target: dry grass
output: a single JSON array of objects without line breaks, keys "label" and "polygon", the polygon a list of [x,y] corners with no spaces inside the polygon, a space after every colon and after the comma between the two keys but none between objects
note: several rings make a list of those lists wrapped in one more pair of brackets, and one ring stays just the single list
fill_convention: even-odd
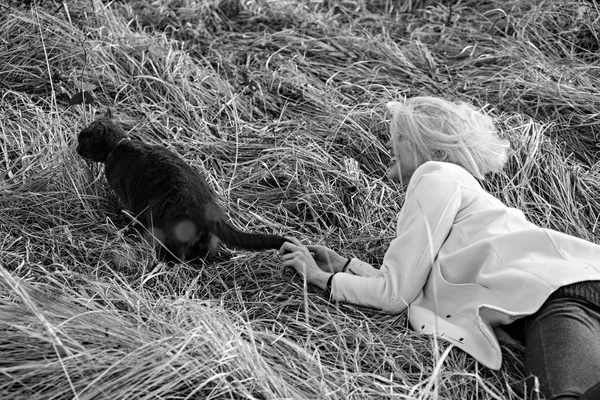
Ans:
[{"label": "dry grass", "polygon": [[[329,246],[377,265],[394,233],[395,218],[402,203],[404,190],[383,178],[388,159],[385,102],[399,97],[426,94],[466,100],[488,108],[516,150],[507,169],[486,183],[489,190],[542,226],[557,229],[599,243],[600,183],[598,163],[599,50],[600,12],[592,1],[559,1],[308,1],[167,0],[102,3],[96,0],[59,3],[47,1],[30,7],[0,5],[0,131],[0,330],[0,397],[10,399],[48,398],[106,399],[269,398],[525,399],[521,348],[505,345],[505,364],[500,372],[489,371],[458,350],[408,330],[405,315],[391,316],[343,304],[329,305],[318,291],[297,279],[281,279],[277,254],[236,252],[232,259],[196,267],[158,263],[152,249],[138,237],[107,186],[100,167],[87,164],[72,151],[76,133],[99,111],[111,106],[123,124],[138,138],[170,147],[208,176],[235,224],[246,229],[278,233]],[[96,105],[68,107],[68,100],[83,85],[95,84]]]}]

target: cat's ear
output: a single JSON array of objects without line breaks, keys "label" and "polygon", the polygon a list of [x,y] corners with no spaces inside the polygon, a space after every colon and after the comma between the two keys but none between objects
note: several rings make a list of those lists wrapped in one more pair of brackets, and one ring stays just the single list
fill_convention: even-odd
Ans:
[{"label": "cat's ear", "polygon": [[108,108],[104,116],[104,118],[111,119],[112,119],[113,115],[112,116],[112,112],[110,108]]}]

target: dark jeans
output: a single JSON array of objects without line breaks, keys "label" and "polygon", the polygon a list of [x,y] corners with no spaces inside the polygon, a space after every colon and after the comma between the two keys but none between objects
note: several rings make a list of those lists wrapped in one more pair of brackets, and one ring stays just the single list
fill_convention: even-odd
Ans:
[{"label": "dark jeans", "polygon": [[[580,299],[566,297],[549,299],[536,314],[523,318],[522,324],[525,342],[525,366],[528,374],[535,375],[539,380],[539,389],[547,400],[556,400],[577,399],[590,388],[600,381],[600,307],[596,304]],[[530,392],[536,387],[529,383],[528,388]],[[533,378],[528,382],[535,382]]]}]

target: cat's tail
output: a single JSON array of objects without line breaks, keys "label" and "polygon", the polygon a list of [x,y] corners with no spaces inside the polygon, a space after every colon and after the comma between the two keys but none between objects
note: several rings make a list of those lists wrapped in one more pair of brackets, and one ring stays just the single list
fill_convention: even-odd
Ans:
[{"label": "cat's tail", "polygon": [[278,249],[287,241],[284,237],[270,234],[254,233],[248,233],[239,230],[225,221],[219,221],[215,227],[215,232],[222,243],[231,248],[236,249],[240,249],[256,251],[271,249]]}]

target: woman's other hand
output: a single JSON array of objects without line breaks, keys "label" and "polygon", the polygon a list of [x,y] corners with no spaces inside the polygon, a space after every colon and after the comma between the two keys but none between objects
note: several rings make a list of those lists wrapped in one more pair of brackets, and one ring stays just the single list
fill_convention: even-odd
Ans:
[{"label": "woman's other hand", "polygon": [[324,246],[318,245],[308,245],[307,248],[312,254],[313,258],[321,270],[332,273],[337,272],[342,272],[343,267],[345,266],[348,261],[348,259],[339,255],[334,251]]},{"label": "woman's other hand", "polygon": [[[316,259],[311,253],[308,247],[303,245],[300,241],[294,238],[286,238],[288,239],[279,250],[283,263],[283,267],[293,267],[299,273],[303,275],[308,283],[318,286],[322,289],[326,288],[327,281],[332,274],[323,270],[320,265],[326,265],[330,252],[336,255],[334,252],[322,246],[309,246],[320,248],[315,251],[315,256],[320,259],[318,266]],[[321,250],[320,256],[316,254],[318,250]],[[329,251],[323,251],[322,248]]]}]

